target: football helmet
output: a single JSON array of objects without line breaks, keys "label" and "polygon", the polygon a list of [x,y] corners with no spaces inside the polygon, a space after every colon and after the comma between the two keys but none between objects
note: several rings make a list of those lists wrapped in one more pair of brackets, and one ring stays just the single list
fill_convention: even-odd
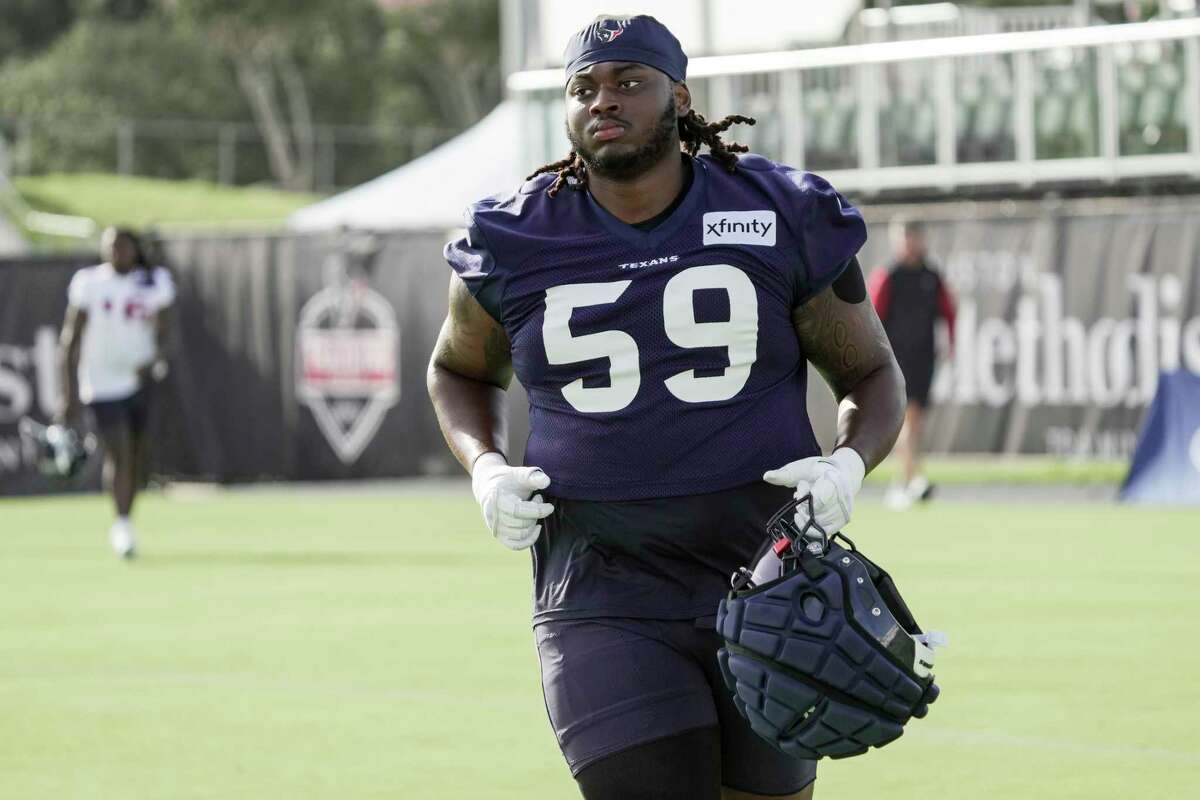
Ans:
[{"label": "football helmet", "polygon": [[69,479],[78,474],[96,448],[96,439],[91,434],[81,435],[73,429],[63,424],[44,425],[26,416],[19,421],[19,433],[31,443],[36,450],[38,468],[44,474],[50,477]]},{"label": "football helmet", "polygon": [[782,752],[804,759],[839,758],[858,755],[897,739],[911,717],[923,717],[939,692],[933,677],[933,645],[946,643],[943,634],[923,634],[887,573],[863,555],[845,535],[828,536],[813,520],[810,506],[804,531],[795,527],[796,505],[813,502],[808,494],[782,508],[768,523],[770,538],[753,570],[742,568],[733,576],[733,591],[720,604],[716,626],[725,643],[718,653],[722,674],[736,706],[756,733]]}]

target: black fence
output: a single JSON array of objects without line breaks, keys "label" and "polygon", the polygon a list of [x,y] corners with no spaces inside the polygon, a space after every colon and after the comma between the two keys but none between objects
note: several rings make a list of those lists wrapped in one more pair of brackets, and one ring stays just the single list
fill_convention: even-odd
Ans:
[{"label": "black fence", "polygon": [[[447,269],[441,257],[444,231],[384,235],[175,237],[160,243],[162,258],[174,272],[180,290],[172,321],[181,355],[157,402],[157,472],[171,477],[220,481],[351,479],[452,473],[458,470],[442,441],[424,386],[426,364],[446,309]],[[1045,210],[1000,204],[954,212],[924,206],[930,251],[959,299],[954,352],[938,370],[928,437],[934,451],[1044,453],[1076,457],[1127,457],[1160,370],[1200,368],[1200,202],[1121,202]],[[37,475],[32,454],[17,436],[17,422],[25,414],[44,421],[53,413],[58,391],[55,345],[71,274],[90,258],[0,261],[0,495],[60,488]],[[888,261],[886,212],[875,222],[860,261],[869,268]],[[832,403],[817,380],[809,404],[824,444],[833,430]],[[527,427],[525,394],[515,384],[511,399],[514,456],[519,456]]]}]

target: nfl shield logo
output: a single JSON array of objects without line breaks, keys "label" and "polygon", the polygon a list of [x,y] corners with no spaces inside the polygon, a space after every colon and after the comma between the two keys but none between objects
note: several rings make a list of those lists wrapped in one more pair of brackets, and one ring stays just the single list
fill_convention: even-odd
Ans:
[{"label": "nfl shield logo", "polygon": [[296,339],[296,392],[300,401],[309,407],[320,430],[343,464],[354,463],[374,438],[388,410],[399,401],[398,367],[399,355],[399,329],[392,306],[385,297],[367,286],[365,275],[349,276],[346,253],[334,253],[326,264],[327,286],[311,297],[301,310]]}]

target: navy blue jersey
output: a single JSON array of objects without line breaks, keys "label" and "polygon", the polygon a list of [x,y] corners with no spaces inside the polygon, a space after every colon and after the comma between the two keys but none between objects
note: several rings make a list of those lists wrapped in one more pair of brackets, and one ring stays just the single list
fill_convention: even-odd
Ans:
[{"label": "navy blue jersey", "polygon": [[764,471],[819,452],[806,412],[806,363],[792,326],[791,311],[830,284],[864,243],[867,232],[860,213],[822,179],[750,154],[732,174],[706,155],[690,160],[695,179],[675,211],[650,231],[641,231],[606,212],[587,192],[566,188],[552,198],[545,192],[554,176],[538,176],[511,195],[483,200],[469,207],[467,236],[446,246],[446,258],[487,312],[502,324],[511,342],[514,371],[530,397],[530,432],[525,461],[547,472],[555,496],[589,500],[630,500],[712,492],[760,480]]}]

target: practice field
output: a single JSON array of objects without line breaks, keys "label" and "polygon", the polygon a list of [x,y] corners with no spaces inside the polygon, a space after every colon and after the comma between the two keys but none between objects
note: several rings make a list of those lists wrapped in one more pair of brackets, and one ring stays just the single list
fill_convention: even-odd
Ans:
[{"label": "practice field", "polygon": [[[0,796],[6,800],[86,798],[569,798],[577,796],[546,723],[529,623],[529,559],[490,542],[465,486],[453,494],[444,489],[263,490],[146,497],[137,515],[143,557],[123,564],[106,550],[107,504],[98,497],[0,501]],[[950,633],[951,647],[938,653],[942,699],[896,743],[862,757],[821,764],[817,798],[1192,798],[1200,785],[1200,649],[1196,619],[1200,593],[1200,520],[1194,511],[1147,511],[1115,507],[937,505],[896,515],[864,501],[848,533],[893,573],[921,622]]]}]

